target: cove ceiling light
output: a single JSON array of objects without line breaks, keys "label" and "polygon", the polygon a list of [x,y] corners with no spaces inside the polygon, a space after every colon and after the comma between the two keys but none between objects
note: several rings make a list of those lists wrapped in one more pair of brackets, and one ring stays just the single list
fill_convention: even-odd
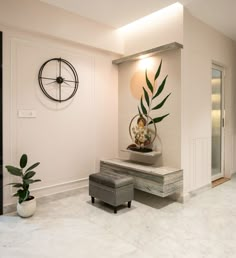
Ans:
[{"label": "cove ceiling light", "polygon": [[129,31],[140,27],[141,26],[145,26],[152,23],[153,22],[158,18],[167,17],[174,15],[177,13],[178,13],[183,10],[183,5],[178,2],[168,6],[149,15],[143,17],[137,20],[119,28],[117,30],[122,33],[129,32]]}]

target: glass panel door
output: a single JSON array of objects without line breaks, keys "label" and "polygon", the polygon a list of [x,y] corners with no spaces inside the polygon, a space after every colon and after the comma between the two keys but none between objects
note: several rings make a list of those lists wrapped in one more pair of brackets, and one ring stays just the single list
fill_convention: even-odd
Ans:
[{"label": "glass panel door", "polygon": [[223,111],[223,70],[221,67],[213,66],[212,71],[212,127],[212,161],[211,159],[212,167],[212,180],[215,180],[219,178],[224,176],[223,173],[223,154],[222,156],[223,150],[223,128],[224,124]]}]

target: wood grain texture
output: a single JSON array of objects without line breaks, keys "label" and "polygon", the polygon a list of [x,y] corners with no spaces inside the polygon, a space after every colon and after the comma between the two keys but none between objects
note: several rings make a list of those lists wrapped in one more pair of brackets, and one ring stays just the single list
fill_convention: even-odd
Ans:
[{"label": "wood grain texture", "polygon": [[179,169],[172,168],[166,167],[159,167],[159,168],[151,166],[147,166],[140,164],[135,163],[131,161],[115,159],[111,160],[104,160],[100,162],[100,171],[113,172],[129,175],[134,178],[134,188],[162,197],[165,197],[177,192],[181,192],[183,188],[183,170]]}]

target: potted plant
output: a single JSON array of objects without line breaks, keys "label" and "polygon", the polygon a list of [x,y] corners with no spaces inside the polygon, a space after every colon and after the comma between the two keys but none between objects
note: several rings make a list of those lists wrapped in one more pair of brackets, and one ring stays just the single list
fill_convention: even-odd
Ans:
[{"label": "potted plant", "polygon": [[28,159],[26,154],[23,154],[20,159],[20,168],[14,166],[8,165],[6,167],[7,171],[11,174],[13,175],[21,178],[21,182],[17,182],[8,184],[9,185],[11,185],[16,188],[19,188],[15,194],[14,195],[14,196],[18,196],[17,208],[17,212],[19,216],[24,217],[29,217],[33,215],[36,209],[36,201],[34,196],[30,195],[29,186],[30,184],[41,181],[40,179],[32,179],[36,173],[36,172],[32,170],[37,167],[40,163],[38,162],[32,165],[26,169]]}]

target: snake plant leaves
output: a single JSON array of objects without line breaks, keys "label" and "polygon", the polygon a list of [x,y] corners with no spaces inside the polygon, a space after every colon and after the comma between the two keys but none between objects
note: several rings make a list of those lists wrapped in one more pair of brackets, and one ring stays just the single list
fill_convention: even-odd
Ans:
[{"label": "snake plant leaves", "polygon": [[144,94],[147,105],[148,107],[149,105],[150,102],[149,101],[149,96],[145,88],[143,87]]},{"label": "snake plant leaves", "polygon": [[7,171],[11,174],[17,176],[22,176],[22,172],[21,169],[18,168],[13,166],[7,165],[9,166],[6,166]]},{"label": "snake plant leaves", "polygon": [[152,110],[156,110],[161,108],[163,106],[167,99],[169,97],[171,93],[169,93],[162,101],[162,102],[157,105],[156,106],[152,108]]},{"label": "snake plant leaves", "polygon": [[145,72],[146,82],[148,87],[153,94],[153,87],[149,79],[148,78],[147,73],[147,69]]},{"label": "snake plant leaves", "polygon": [[143,114],[146,115],[147,113],[147,111],[143,103],[143,99],[141,96],[141,100],[140,103]]},{"label": "snake plant leaves", "polygon": [[165,115],[160,117],[154,118],[153,121],[151,121],[150,120],[149,125],[152,124],[154,123],[152,122],[156,123],[159,123],[160,122],[166,117],[170,114],[169,113]]},{"label": "snake plant leaves", "polygon": [[21,168],[25,168],[25,167],[27,164],[27,159],[28,159],[26,154],[23,154],[21,157],[20,162],[20,166]]},{"label": "snake plant leaves", "polygon": [[166,81],[166,80],[168,76],[167,74],[166,76],[159,87],[156,93],[153,97],[152,99],[154,99],[158,96],[160,95],[164,88]]},{"label": "snake plant leaves", "polygon": [[153,80],[157,81],[156,80],[159,76],[161,71],[162,63],[162,59],[161,61],[157,71],[155,75],[155,79]]},{"label": "snake plant leaves", "polygon": [[25,172],[27,172],[35,168],[36,167],[41,163],[39,162],[38,162],[34,164],[28,168]]}]

